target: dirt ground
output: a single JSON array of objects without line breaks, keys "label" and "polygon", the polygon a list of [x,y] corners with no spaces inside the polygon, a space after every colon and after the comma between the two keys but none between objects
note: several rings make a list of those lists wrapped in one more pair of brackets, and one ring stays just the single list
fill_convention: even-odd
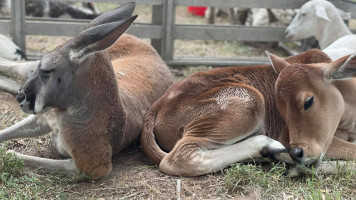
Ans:
[{"label": "dirt ground", "polygon": [[[85,181],[69,185],[63,189],[67,193],[73,198],[84,199],[96,199],[100,198],[105,199],[114,199],[118,198],[123,199],[175,199],[178,197],[176,192],[177,186],[177,180],[181,179],[181,188],[180,197],[183,199],[232,199],[240,196],[237,194],[233,196],[229,195],[225,189],[221,173],[193,178],[189,178],[173,177],[165,175],[159,172],[157,167],[151,164],[149,160],[145,157],[138,146],[126,150],[119,155],[113,158],[113,168],[112,172],[109,176],[98,181]],[[10,141],[9,148],[29,155],[48,157],[57,157],[53,152],[52,145],[48,136],[35,139],[15,139]],[[0,91],[0,130],[5,128],[17,122],[25,116],[19,107],[13,95]]]}]

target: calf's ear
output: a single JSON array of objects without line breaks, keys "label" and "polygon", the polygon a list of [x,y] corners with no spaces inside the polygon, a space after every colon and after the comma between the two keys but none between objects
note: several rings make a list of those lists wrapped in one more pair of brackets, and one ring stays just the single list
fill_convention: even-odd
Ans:
[{"label": "calf's ear", "polygon": [[325,66],[324,67],[324,73],[326,77],[327,78],[331,80],[337,80],[355,78],[356,76],[356,53],[343,57]]},{"label": "calf's ear", "polygon": [[282,58],[279,57],[271,53],[266,50],[265,52],[267,55],[275,72],[278,74],[286,67],[290,65],[289,63]]}]

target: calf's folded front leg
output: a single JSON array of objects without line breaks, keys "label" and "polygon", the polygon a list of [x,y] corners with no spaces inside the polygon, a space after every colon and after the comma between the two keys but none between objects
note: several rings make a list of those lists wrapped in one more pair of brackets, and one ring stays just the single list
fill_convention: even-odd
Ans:
[{"label": "calf's folded front leg", "polygon": [[356,159],[356,144],[343,140],[334,136],[334,137],[330,146],[327,151],[326,156],[327,158],[336,159]]},{"label": "calf's folded front leg", "polygon": [[288,152],[281,143],[266,136],[262,135],[254,136],[234,144],[213,149],[205,149],[200,145],[208,142],[201,138],[184,138],[178,142],[172,151],[164,157],[159,166],[160,171],[169,175],[196,176],[216,172],[232,164],[252,158],[260,158],[265,156],[274,158],[274,159],[292,164],[294,164],[294,160],[290,157]]}]

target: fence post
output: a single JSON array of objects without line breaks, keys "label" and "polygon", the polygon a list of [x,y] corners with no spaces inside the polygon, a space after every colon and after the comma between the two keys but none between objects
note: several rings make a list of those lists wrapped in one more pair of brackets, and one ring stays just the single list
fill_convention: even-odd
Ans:
[{"label": "fence post", "polygon": [[165,43],[164,54],[163,59],[166,61],[173,60],[174,49],[174,45],[175,35],[174,36],[175,30],[175,21],[176,9],[175,0],[166,0],[166,16],[165,36]]},{"label": "fence post", "polygon": [[[156,5],[152,6],[152,24],[155,25],[161,25],[162,27],[162,32],[164,33],[165,31],[166,15],[166,1],[164,1],[162,5]],[[156,50],[161,57],[163,57],[164,51],[165,53],[164,49],[165,35],[163,34],[163,37],[159,39],[151,39],[151,44]]]},{"label": "fence post", "polygon": [[25,0],[12,0],[11,3],[11,13],[12,33],[12,38],[15,44],[16,44],[21,48],[24,53],[26,53],[26,45],[25,26]]}]

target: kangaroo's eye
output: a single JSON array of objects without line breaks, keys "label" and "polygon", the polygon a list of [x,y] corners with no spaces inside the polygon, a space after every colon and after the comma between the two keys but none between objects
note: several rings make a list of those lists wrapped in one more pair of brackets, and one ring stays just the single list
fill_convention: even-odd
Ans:
[{"label": "kangaroo's eye", "polygon": [[314,100],[313,96],[309,97],[308,97],[305,102],[304,105],[304,110],[308,110],[313,104],[313,98]]},{"label": "kangaroo's eye", "polygon": [[48,75],[52,72],[54,72],[54,70],[46,70],[40,69],[40,74],[43,75]]}]

